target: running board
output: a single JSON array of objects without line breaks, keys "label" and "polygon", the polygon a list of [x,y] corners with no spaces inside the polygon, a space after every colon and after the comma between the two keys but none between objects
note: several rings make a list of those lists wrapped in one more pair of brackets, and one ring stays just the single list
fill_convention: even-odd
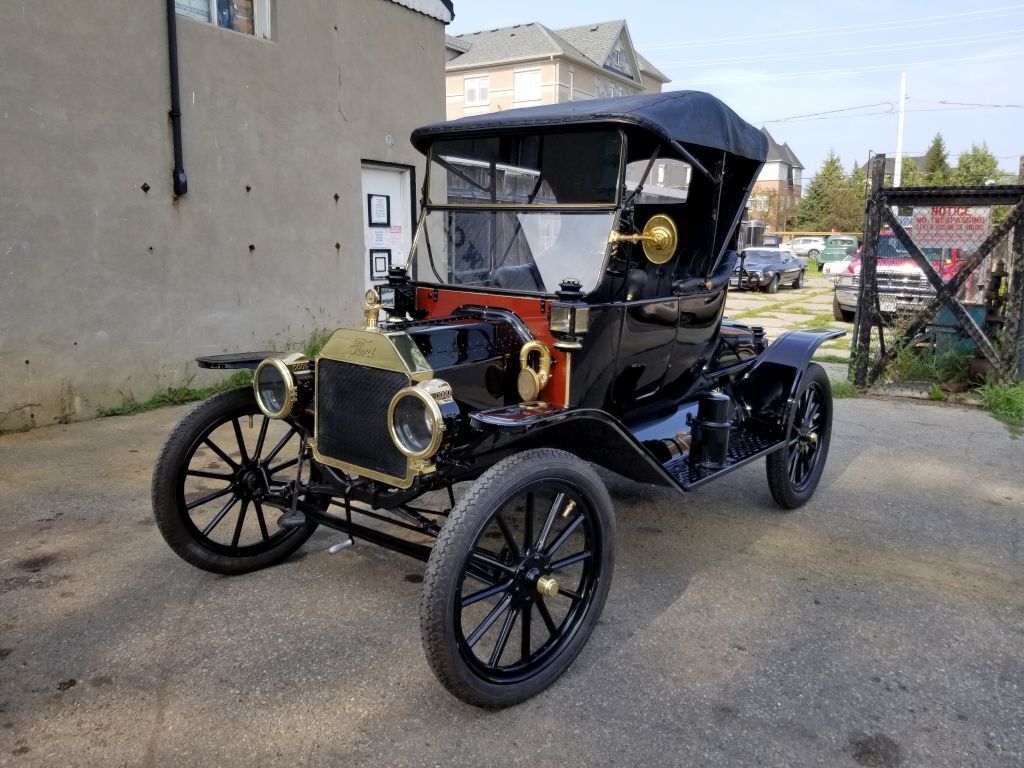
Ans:
[{"label": "running board", "polygon": [[785,441],[742,430],[733,430],[730,435],[726,463],[722,468],[708,468],[692,464],[687,456],[676,458],[664,465],[665,470],[679,485],[685,491],[689,491],[777,450],[785,446]]}]

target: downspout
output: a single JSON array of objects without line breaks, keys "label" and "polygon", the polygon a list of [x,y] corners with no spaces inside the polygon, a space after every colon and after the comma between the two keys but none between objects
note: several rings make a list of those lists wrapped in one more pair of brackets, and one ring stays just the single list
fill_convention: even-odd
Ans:
[{"label": "downspout", "polygon": [[173,143],[174,165],[172,176],[173,190],[175,198],[185,195],[188,189],[187,176],[183,166],[183,158],[179,82],[175,0],[166,0],[168,40],[169,72],[170,76],[171,104],[169,115],[171,123]]}]

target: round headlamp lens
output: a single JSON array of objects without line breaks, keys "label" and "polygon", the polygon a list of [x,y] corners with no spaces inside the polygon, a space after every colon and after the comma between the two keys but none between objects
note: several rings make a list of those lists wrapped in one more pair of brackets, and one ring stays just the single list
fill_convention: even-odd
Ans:
[{"label": "round headlamp lens", "polygon": [[259,407],[268,416],[274,418],[284,418],[289,414],[295,399],[295,389],[294,380],[289,370],[281,361],[268,359],[263,361],[257,369],[254,379],[254,389]]},{"label": "round headlamp lens", "polygon": [[408,396],[401,399],[396,405],[394,415],[394,425],[396,437],[406,453],[413,454],[422,453],[428,449],[433,439],[435,424],[433,415],[420,398],[413,396]]},{"label": "round headlamp lens", "polygon": [[389,421],[391,437],[396,446],[408,457],[416,459],[424,459],[434,455],[439,448],[444,428],[440,407],[429,393],[417,387],[411,387],[399,392],[392,401],[389,411]]}]

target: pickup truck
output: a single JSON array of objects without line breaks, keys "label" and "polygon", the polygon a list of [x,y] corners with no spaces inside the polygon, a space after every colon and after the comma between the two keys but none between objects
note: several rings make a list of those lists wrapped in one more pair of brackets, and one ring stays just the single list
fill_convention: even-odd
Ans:
[{"label": "pickup truck", "polygon": [[[884,233],[880,236],[877,282],[881,311],[886,314],[912,311],[921,307],[935,295],[935,290],[922,270],[892,233]],[[860,281],[861,259],[859,250],[846,269],[835,277],[833,308],[834,318],[838,321],[852,321],[856,312]],[[962,248],[924,248],[923,251],[944,281],[956,274],[963,265]]]}]

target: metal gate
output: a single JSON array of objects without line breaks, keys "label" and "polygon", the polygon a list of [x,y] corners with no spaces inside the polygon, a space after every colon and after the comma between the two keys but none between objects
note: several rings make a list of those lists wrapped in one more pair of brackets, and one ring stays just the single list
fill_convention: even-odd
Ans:
[{"label": "metal gate", "polygon": [[866,206],[864,241],[858,272],[856,263],[837,279],[836,291],[837,311],[856,294],[856,312],[850,376],[858,387],[868,387],[883,377],[897,359],[908,354],[937,357],[952,351],[977,358],[976,371],[1008,383],[1024,377],[1024,185],[882,188],[885,155],[872,158],[871,187]]}]

